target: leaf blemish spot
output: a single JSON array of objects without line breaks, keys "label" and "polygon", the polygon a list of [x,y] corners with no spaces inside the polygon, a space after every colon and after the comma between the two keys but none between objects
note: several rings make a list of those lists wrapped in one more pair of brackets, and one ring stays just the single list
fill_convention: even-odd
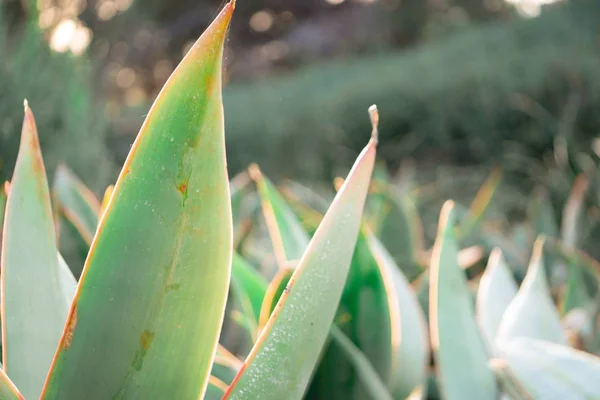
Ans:
[{"label": "leaf blemish spot", "polygon": [[77,310],[76,307],[73,311],[71,318],[69,320],[67,329],[65,335],[64,348],[67,349],[70,347],[72,341],[74,329],[77,323]]},{"label": "leaf blemish spot", "polygon": [[186,195],[187,194],[187,190],[188,186],[186,182],[184,182],[180,184],[177,189],[182,195]]}]

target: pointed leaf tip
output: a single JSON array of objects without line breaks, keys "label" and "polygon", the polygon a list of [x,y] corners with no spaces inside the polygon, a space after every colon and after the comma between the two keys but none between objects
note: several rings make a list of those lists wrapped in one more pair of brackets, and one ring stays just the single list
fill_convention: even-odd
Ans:
[{"label": "pointed leaf tip", "polygon": [[248,168],[248,172],[252,180],[257,181],[261,179],[262,179],[262,173],[259,167],[256,163],[251,163]]},{"label": "pointed leaf tip", "polygon": [[24,109],[26,113],[29,108],[28,104],[28,100],[26,99],[24,99]]},{"label": "pointed leaf tip", "polygon": [[371,121],[372,129],[372,133],[371,137],[372,137],[374,141],[378,142],[378,135],[379,115],[377,106],[374,104],[368,108],[369,116]]}]

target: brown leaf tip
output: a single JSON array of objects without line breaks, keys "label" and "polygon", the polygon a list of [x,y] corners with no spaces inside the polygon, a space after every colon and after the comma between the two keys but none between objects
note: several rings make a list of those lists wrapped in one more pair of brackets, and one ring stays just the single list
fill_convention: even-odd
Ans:
[{"label": "brown leaf tip", "polygon": [[372,133],[371,137],[376,141],[378,140],[378,135],[379,115],[378,110],[376,105],[375,104],[370,106],[368,110],[371,123],[372,127]]},{"label": "brown leaf tip", "polygon": [[252,180],[256,182],[262,179],[262,173],[259,167],[256,163],[252,163],[248,168],[248,172]]}]

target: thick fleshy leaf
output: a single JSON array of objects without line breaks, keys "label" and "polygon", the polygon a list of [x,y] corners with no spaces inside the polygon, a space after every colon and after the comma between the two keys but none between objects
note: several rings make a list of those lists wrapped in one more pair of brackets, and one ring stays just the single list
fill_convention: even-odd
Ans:
[{"label": "thick fleshy leaf", "polygon": [[544,340],[567,346],[566,335],[561,325],[559,316],[549,292],[543,260],[544,239],[540,238],[535,242],[532,256],[527,274],[518,292],[506,310],[499,327],[496,342],[517,337],[525,337]]},{"label": "thick fleshy leaf", "polygon": [[360,376],[361,381],[365,384],[368,393],[371,399],[378,400],[392,400],[393,398],[371,363],[361,350],[338,328],[333,324],[330,331],[336,345],[342,347],[344,352],[348,357],[357,372]]},{"label": "thick fleshy leaf", "polygon": [[23,400],[24,398],[13,383],[1,368],[0,371],[0,400]]},{"label": "thick fleshy leaf", "polygon": [[390,253],[407,276],[414,277],[421,271],[417,266],[417,262],[424,251],[424,244],[423,229],[421,220],[413,200],[408,194],[395,191],[391,186],[379,188],[387,201],[389,209],[387,216],[380,224],[378,236],[385,247]]},{"label": "thick fleshy leaf", "polygon": [[20,148],[7,202],[2,250],[2,319],[3,365],[6,372],[27,398],[37,398],[40,394],[67,316],[69,304],[63,295],[59,272],[54,224],[50,203],[50,196],[33,114],[26,104]]},{"label": "thick fleshy leaf", "polygon": [[409,283],[391,256],[378,240],[372,235],[368,235],[367,238],[370,250],[373,254],[382,274],[385,284],[390,315],[392,354],[391,371],[389,379],[391,390],[395,398],[404,399],[408,397],[413,393],[424,392],[425,388],[429,361],[429,338],[426,320],[415,294],[410,287]]},{"label": "thick fleshy leaf", "polygon": [[[349,276],[338,312],[338,317],[348,321],[338,335],[351,335],[353,343],[359,344],[366,357],[374,362],[378,373],[387,376],[391,343],[389,328],[389,312],[387,308],[385,288],[381,274],[367,246],[364,236],[360,233],[350,268]],[[309,237],[292,209],[278,193],[276,188],[253,167],[252,174],[258,185],[261,193],[265,213],[276,217],[267,218],[274,249],[286,259],[280,264],[281,268],[272,281],[263,302],[261,310],[260,327],[264,327],[292,275],[296,265],[294,261],[308,245]],[[347,397],[349,392],[360,396],[378,389],[372,386],[372,382],[366,382],[361,379],[369,375],[356,371],[364,366],[364,362],[356,364],[351,354],[345,352],[348,347],[338,344],[329,344],[323,354],[321,363],[314,376],[310,391],[317,390],[322,397]],[[329,383],[333,380],[346,382],[343,388]],[[337,365],[335,370],[326,367],[331,364]],[[323,216],[319,215],[314,221],[320,221]],[[311,213],[319,213],[311,209]],[[375,368],[370,363],[369,368]],[[329,382],[324,385],[320,382]]]},{"label": "thick fleshy leaf", "polygon": [[528,338],[513,338],[501,343],[499,347],[499,354],[507,363],[511,373],[517,378],[533,399],[579,399],[583,400],[600,398],[600,384],[598,380],[600,373],[600,358],[572,348],[540,340]]},{"label": "thick fleshy leaf", "polygon": [[268,285],[267,281],[245,260],[238,254],[234,252],[232,260],[232,267],[231,284],[240,303],[240,307],[246,318],[250,319],[255,331],[254,334],[257,334],[257,331],[262,304]]},{"label": "thick fleshy leaf", "polygon": [[475,320],[472,300],[464,274],[457,263],[458,249],[455,234],[453,208],[455,204],[451,201],[447,201],[442,208],[438,233],[433,250],[430,280],[430,323],[431,341],[436,361],[436,365],[441,384],[440,390],[446,400],[471,398],[476,399],[496,399],[497,393],[495,377],[488,365],[488,357]]},{"label": "thick fleshy leaf", "polygon": [[73,173],[64,165],[60,165],[56,170],[52,188],[54,204],[60,214],[64,216],[75,228],[88,245],[90,245],[97,227],[101,204],[90,189],[81,182],[77,176]]},{"label": "thick fleshy leaf", "polygon": [[260,312],[259,326],[261,331],[265,327],[279,299],[284,292],[294,272],[294,268],[284,267],[279,270],[269,284],[263,300]]},{"label": "thick fleshy leaf", "polygon": [[58,253],[58,262],[60,282],[63,295],[68,305],[70,305],[73,299],[76,292],[77,282],[72,272],[64,259],[60,253]]},{"label": "thick fleshy leaf", "polygon": [[262,208],[272,242],[280,267],[288,260],[299,260],[302,256],[308,244],[309,240],[308,236],[299,223],[291,208],[286,203],[284,199],[270,181],[262,175],[258,166],[252,165],[249,170],[252,178],[256,183],[261,200]]},{"label": "thick fleshy leaf", "polygon": [[[338,359],[338,368],[343,363],[347,363],[354,367],[354,371],[359,375],[359,380],[363,384],[364,390],[372,399],[391,399],[391,396],[382,380],[369,360],[363,352],[333,323],[330,330],[332,341],[331,346],[338,347],[343,355],[343,359]],[[285,267],[280,269],[269,285],[269,287],[264,297],[261,312],[261,327],[266,324],[279,299],[284,292],[294,272],[294,268],[290,267]],[[291,223],[299,225],[299,221],[290,220]],[[330,351],[325,354],[330,355]]]},{"label": "thick fleshy leaf", "polygon": [[[288,287],[279,300],[271,317],[247,359],[244,366],[232,384],[225,398],[236,399],[300,399],[303,395],[330,329],[347,277],[354,246],[357,238],[375,157],[377,139],[375,123],[372,139],[359,156],[346,181],[334,200],[302,257],[289,283]],[[371,119],[375,120],[374,112]]]},{"label": "thick fleshy leaf", "polygon": [[114,189],[114,185],[109,185],[106,189],[102,200],[99,214],[100,216],[103,214],[107,207],[113,193]]},{"label": "thick fleshy leaf", "polygon": [[490,256],[486,269],[480,281],[477,293],[476,302],[476,316],[484,337],[487,341],[488,345],[493,346],[503,316],[509,305],[517,294],[518,287],[516,282],[503,258],[500,248],[495,248]]},{"label": "thick fleshy leaf", "polygon": [[92,244],[63,335],[47,380],[43,398],[86,398],[90,393],[99,398],[199,398],[205,391],[221,327],[229,285],[232,243],[230,197],[225,157],[221,92],[221,74],[223,45],[234,5],[229,2],[192,48],[167,82],[153,105],[129,154]]}]

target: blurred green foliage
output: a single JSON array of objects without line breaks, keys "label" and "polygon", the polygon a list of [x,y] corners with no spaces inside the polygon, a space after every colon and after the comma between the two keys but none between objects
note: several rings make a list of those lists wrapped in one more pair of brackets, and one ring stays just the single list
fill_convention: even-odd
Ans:
[{"label": "blurred green foliage", "polygon": [[52,176],[57,164],[64,161],[74,168],[87,184],[99,193],[115,178],[116,169],[105,143],[107,128],[103,113],[92,93],[93,77],[91,67],[85,58],[55,53],[50,50],[36,23],[13,24],[8,21],[8,15],[0,6],[0,94],[0,177],[2,181],[11,176],[17,153],[23,114],[23,99],[27,99],[36,112],[36,120],[48,175]]},{"label": "blurred green foliage", "polygon": [[599,132],[600,83],[597,33],[600,26],[600,3],[582,1],[555,8],[534,19],[491,24],[473,28],[447,39],[398,53],[307,68],[289,77],[273,78],[249,84],[231,84],[224,92],[230,171],[235,172],[256,161],[270,177],[295,176],[306,179],[334,177],[348,165],[366,140],[370,129],[363,112],[372,103],[380,104],[381,120],[380,154],[394,170],[404,158],[416,158],[420,169],[443,164],[480,166],[501,163],[510,177],[526,184],[533,179],[527,162],[541,159],[559,135],[569,142],[570,149],[589,148],[590,140]]}]

